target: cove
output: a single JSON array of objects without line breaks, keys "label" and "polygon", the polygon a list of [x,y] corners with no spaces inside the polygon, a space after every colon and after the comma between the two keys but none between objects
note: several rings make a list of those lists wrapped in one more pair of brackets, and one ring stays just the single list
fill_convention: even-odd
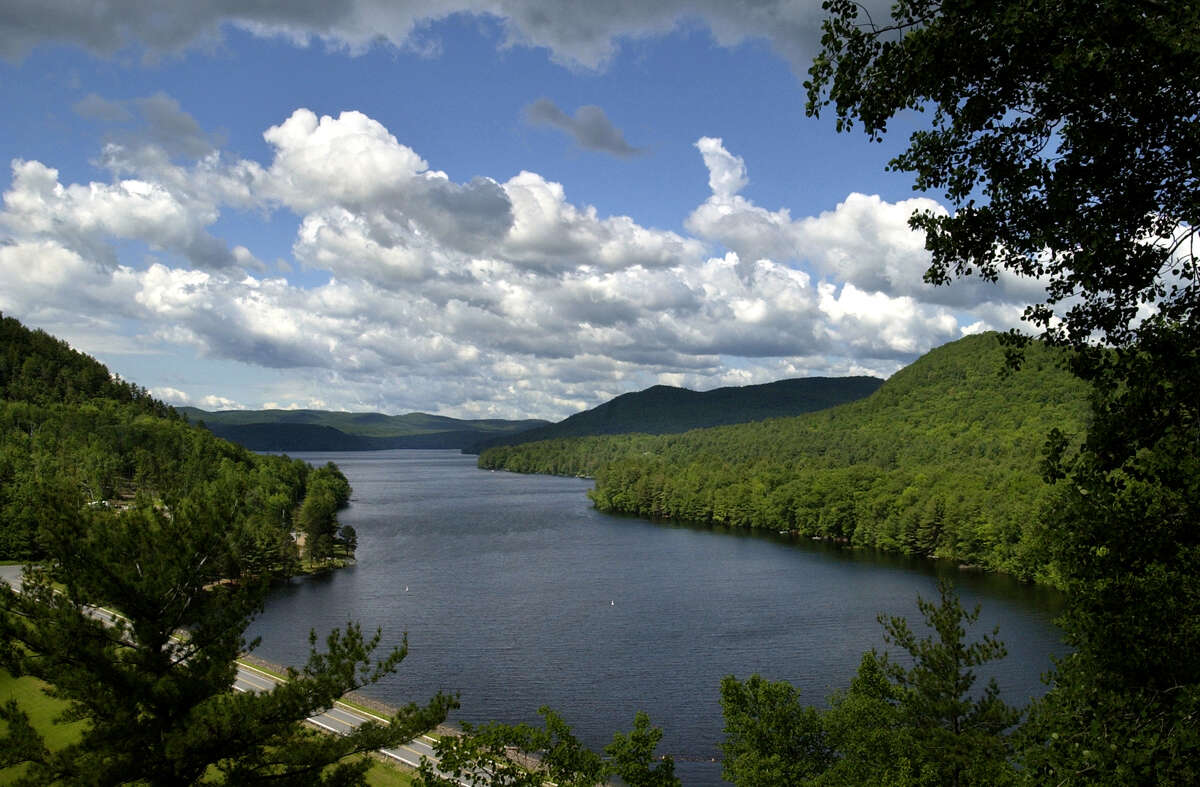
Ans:
[{"label": "cove", "polygon": [[810,703],[824,705],[828,693],[849,683],[864,650],[885,647],[876,614],[903,615],[917,625],[916,596],[935,597],[938,573],[952,574],[965,607],[982,604],[979,632],[998,626],[1010,655],[983,674],[996,677],[1007,702],[1020,705],[1045,691],[1039,677],[1065,649],[1052,622],[1062,607],[1061,594],[1000,576],[961,571],[955,566],[863,553],[785,537],[660,524],[595,512],[586,496],[591,481],[478,470],[474,458],[454,451],[397,451],[297,454],[314,464],[336,461],[355,489],[350,506],[339,518],[358,531],[358,565],[323,576],[296,580],[275,592],[247,635],[262,637],[258,656],[299,667],[306,659],[308,630],[321,634],[356,619],[368,632],[382,626],[385,646],[397,645],[406,631],[411,651],[396,673],[367,692],[392,705],[424,699],[437,690],[459,693],[462,707],[452,718],[470,721],[538,722],[537,707],[550,704],[582,740],[598,751],[642,709],[665,731],[658,751],[677,757],[677,772],[686,785],[721,784],[717,745],[723,734],[717,687],[722,676],[757,674],[795,684]]}]

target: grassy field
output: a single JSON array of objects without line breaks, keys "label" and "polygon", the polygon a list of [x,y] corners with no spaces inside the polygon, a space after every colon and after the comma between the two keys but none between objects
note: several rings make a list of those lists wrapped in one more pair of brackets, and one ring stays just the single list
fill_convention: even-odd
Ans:
[{"label": "grassy field", "polygon": [[[0,704],[14,699],[28,714],[33,725],[45,738],[47,746],[52,749],[60,748],[77,740],[85,722],[79,722],[63,725],[54,723],[54,718],[64,710],[66,703],[44,695],[41,681],[29,677],[15,678],[4,670],[0,670]],[[0,769],[0,785],[9,784],[24,772],[24,766]]]}]

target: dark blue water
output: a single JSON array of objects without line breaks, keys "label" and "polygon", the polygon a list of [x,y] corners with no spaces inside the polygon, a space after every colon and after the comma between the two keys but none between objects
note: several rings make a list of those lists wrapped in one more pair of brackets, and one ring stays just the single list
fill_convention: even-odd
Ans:
[{"label": "dark blue water", "polygon": [[382,626],[388,647],[408,633],[410,653],[397,672],[366,692],[394,705],[425,699],[438,690],[460,693],[462,707],[453,718],[472,721],[536,722],[539,705],[553,706],[586,743],[599,750],[642,709],[666,732],[658,751],[677,757],[677,771],[686,785],[720,784],[720,766],[711,762],[723,733],[717,687],[722,676],[755,674],[795,684],[813,704],[823,705],[830,691],[848,684],[865,649],[885,647],[876,614],[902,614],[917,624],[916,596],[934,597],[937,572],[952,572],[965,605],[983,604],[980,628],[998,626],[1010,656],[990,670],[1013,705],[1043,691],[1040,676],[1063,649],[1051,621],[1062,603],[1059,594],[998,577],[772,536],[663,525],[595,512],[585,494],[590,481],[478,471],[473,458],[450,451],[388,451],[301,455],[312,463],[337,462],[355,488],[351,507],[339,516],[359,532],[358,564],[328,576],[295,581],[275,594],[250,632],[262,636],[259,656],[299,667],[306,657],[308,629],[323,633],[353,618],[369,630]]}]

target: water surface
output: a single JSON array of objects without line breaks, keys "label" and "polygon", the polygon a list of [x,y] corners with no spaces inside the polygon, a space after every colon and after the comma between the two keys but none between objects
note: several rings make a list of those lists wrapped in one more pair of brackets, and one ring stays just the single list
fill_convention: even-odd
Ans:
[{"label": "water surface", "polygon": [[992,670],[1009,702],[1019,704],[1044,690],[1039,678],[1062,647],[1052,621],[1062,603],[1059,594],[1000,577],[959,571],[950,566],[838,549],[812,541],[662,524],[596,512],[585,495],[591,481],[478,470],[474,459],[449,450],[300,454],[313,464],[336,461],[355,488],[351,507],[339,517],[358,531],[358,564],[325,577],[296,580],[275,594],[249,633],[263,636],[259,656],[299,666],[306,659],[308,629],[323,633],[353,618],[370,630],[380,626],[390,647],[407,631],[410,653],[397,672],[367,692],[394,705],[426,698],[438,690],[459,693],[462,706],[452,719],[536,722],[539,705],[556,708],[585,742],[599,750],[616,730],[628,730],[638,709],[666,732],[658,751],[674,755],[684,784],[720,784],[720,765],[711,763],[722,735],[717,684],[727,674],[791,681],[815,705],[849,682],[865,649],[885,647],[876,613],[901,614],[918,623],[915,596],[933,597],[938,570],[953,573],[965,604],[983,603],[981,626],[999,626],[1010,656]]}]

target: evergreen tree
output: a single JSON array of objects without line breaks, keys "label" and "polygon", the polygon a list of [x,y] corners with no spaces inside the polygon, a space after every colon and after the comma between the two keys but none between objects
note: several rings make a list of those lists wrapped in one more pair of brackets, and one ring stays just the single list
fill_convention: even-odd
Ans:
[{"label": "evergreen tree", "polygon": [[743,683],[729,676],[722,681],[721,694],[726,727],[724,778],[738,785],[764,787],[807,784],[846,787],[860,784],[986,786],[1012,783],[1017,777],[1010,764],[1009,730],[1018,723],[1021,714],[1001,701],[994,680],[980,693],[974,692],[975,667],[1006,655],[995,631],[973,642],[966,642],[967,627],[976,622],[980,610],[964,611],[949,582],[940,582],[938,604],[918,598],[918,606],[932,635],[918,638],[903,617],[880,618],[888,642],[905,650],[913,666],[907,667],[873,651],[866,654],[849,688],[832,696],[830,709],[823,712],[802,706],[797,690],[785,682],[769,682],[755,675]]},{"label": "evergreen tree", "polygon": [[[77,515],[65,508],[43,530],[48,562],[27,569],[21,592],[0,594],[0,664],[15,676],[30,675],[48,683],[47,693],[69,703],[63,721],[85,720],[81,740],[51,753],[13,702],[0,709],[8,730],[0,742],[0,766],[27,763],[23,784],[115,785],[119,784],[176,785],[212,783],[309,785],[362,784],[368,762],[349,756],[402,742],[440,722],[453,702],[440,694],[423,707],[409,705],[386,724],[368,723],[346,736],[323,735],[305,727],[304,719],[332,705],[345,692],[376,681],[395,670],[407,651],[403,645],[375,659],[381,636],[366,637],[354,623],[329,635],[321,651],[313,634],[311,656],[303,670],[289,670],[288,681],[266,694],[232,692],[237,656],[255,645],[244,640],[244,629],[263,602],[266,584],[249,578],[225,582],[230,548],[224,522],[208,501],[183,498],[169,511],[147,504],[122,513],[93,508]],[[118,611],[111,623],[96,613],[99,607]]]}]

